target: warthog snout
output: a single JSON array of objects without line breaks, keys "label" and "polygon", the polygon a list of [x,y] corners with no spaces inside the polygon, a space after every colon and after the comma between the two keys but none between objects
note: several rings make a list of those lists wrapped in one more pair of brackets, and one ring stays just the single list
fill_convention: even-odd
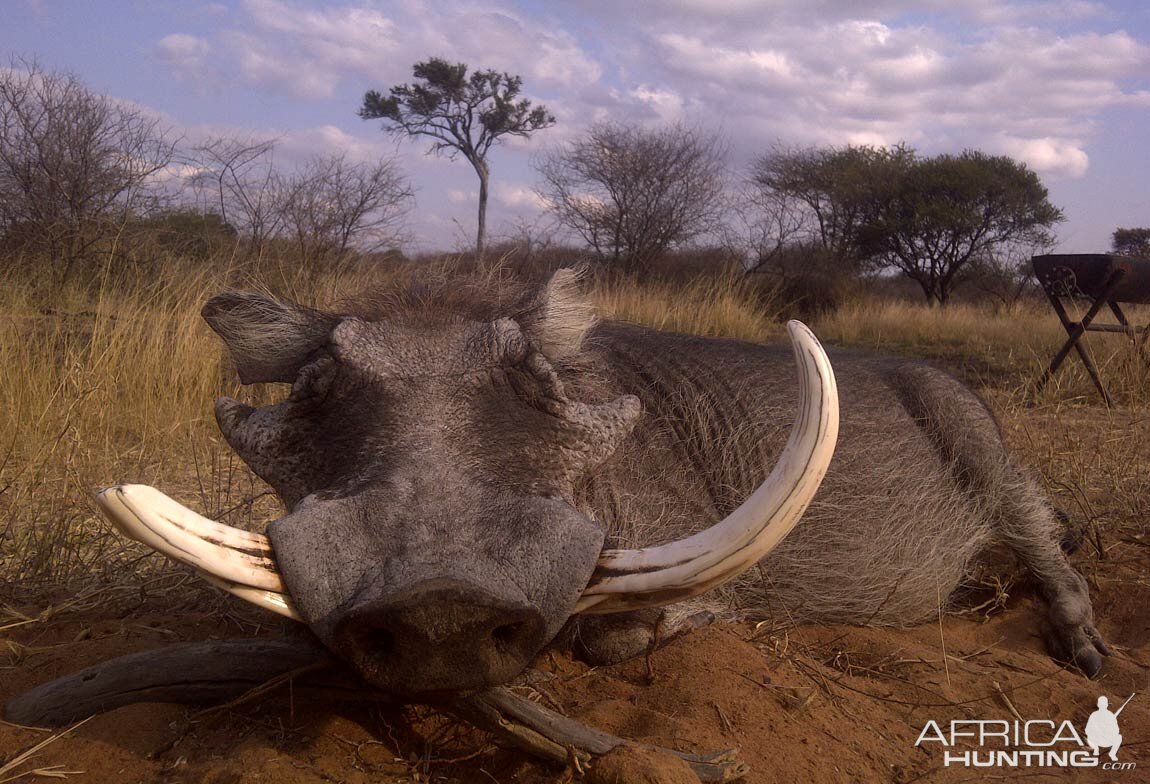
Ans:
[{"label": "warthog snout", "polygon": [[419,582],[401,593],[361,604],[350,611],[334,626],[335,647],[349,657],[370,680],[397,693],[426,698],[503,683],[520,673],[545,641],[546,625],[543,616],[527,603],[496,595],[477,585],[459,579],[439,578]]}]

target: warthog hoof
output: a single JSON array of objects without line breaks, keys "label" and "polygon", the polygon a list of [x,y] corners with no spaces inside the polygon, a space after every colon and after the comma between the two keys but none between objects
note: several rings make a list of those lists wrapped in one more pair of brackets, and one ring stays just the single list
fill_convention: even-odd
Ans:
[{"label": "warthog hoof", "polygon": [[1061,580],[1053,581],[1045,587],[1044,592],[1048,606],[1046,637],[1051,654],[1055,659],[1073,664],[1089,678],[1095,678],[1102,666],[1102,655],[1110,655],[1110,650],[1094,624],[1094,616],[1087,583],[1084,577],[1072,569],[1067,569]]},{"label": "warthog hoof", "polygon": [[1092,680],[1102,668],[1102,655],[1110,655],[1111,651],[1099,632],[1092,623],[1082,623],[1077,625],[1050,629],[1047,636],[1047,641],[1052,655],[1055,659],[1073,664]]}]

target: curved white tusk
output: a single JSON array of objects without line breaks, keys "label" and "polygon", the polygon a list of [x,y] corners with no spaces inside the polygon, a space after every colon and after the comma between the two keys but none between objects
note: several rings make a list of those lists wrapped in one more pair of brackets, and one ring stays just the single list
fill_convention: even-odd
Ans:
[{"label": "curved white tusk", "polygon": [[286,594],[262,589],[225,580],[213,574],[201,570],[197,570],[198,575],[208,583],[237,597],[282,616],[298,621],[304,622],[302,617]]},{"label": "curved white tusk", "polygon": [[786,446],[770,475],[739,507],[716,525],[682,540],[638,550],[604,550],[588,586],[575,606],[576,613],[604,614],[665,605],[703,593],[743,573],[769,553],[791,531],[814,496],[831,461],[837,438],[839,419],[837,389],[830,362],[815,336],[799,321],[789,321],[787,327],[799,367],[800,410]]},{"label": "curved white tusk", "polygon": [[277,568],[271,546],[264,535],[245,531],[221,524],[193,512],[154,488],[142,485],[121,485],[108,488],[98,494],[96,499],[102,512],[121,533],[145,544],[175,560],[228,583],[286,596],[287,592]]}]

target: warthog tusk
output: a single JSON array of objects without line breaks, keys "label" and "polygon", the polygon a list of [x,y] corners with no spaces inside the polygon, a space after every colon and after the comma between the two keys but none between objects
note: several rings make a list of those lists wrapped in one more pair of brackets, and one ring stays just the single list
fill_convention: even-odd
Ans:
[{"label": "warthog tusk", "polygon": [[799,367],[800,397],[799,414],[780,459],[765,481],[732,513],[715,525],[692,536],[660,546],[634,550],[604,550],[588,586],[576,606],[576,613],[604,614],[670,604],[704,592],[735,578],[761,560],[791,531],[814,496],[831,461],[837,438],[839,419],[837,389],[830,361],[812,332],[799,321],[789,321],[787,327]]},{"label": "warthog tusk", "polygon": [[[790,321],[787,327],[799,365],[800,411],[782,455],[769,476],[740,507],[716,525],[683,540],[640,550],[604,550],[595,571],[574,612],[603,614],[669,604],[705,592],[743,573],[770,552],[793,529],[817,490],[833,455],[838,429],[838,400],[834,376],[827,356],[810,330],[798,321]],[[154,488],[141,485],[121,485],[106,489],[96,497],[102,511],[120,532],[192,567],[212,585],[281,615],[301,621],[280,575],[267,537],[218,523],[189,510]]]},{"label": "warthog tusk", "polygon": [[276,592],[228,581],[208,572],[197,570],[198,575],[208,583],[237,597],[282,616],[298,621],[305,622],[286,593]]},{"label": "warthog tusk", "polygon": [[99,493],[96,500],[102,512],[121,533],[197,570],[200,575],[219,588],[279,614],[299,620],[299,616],[292,605],[276,566],[272,549],[266,536],[221,524],[193,512],[154,488],[142,485],[122,485],[109,488]]}]

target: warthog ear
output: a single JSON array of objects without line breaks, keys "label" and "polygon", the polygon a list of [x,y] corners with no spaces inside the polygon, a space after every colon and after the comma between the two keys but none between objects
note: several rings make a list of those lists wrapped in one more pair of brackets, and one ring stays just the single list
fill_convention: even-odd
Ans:
[{"label": "warthog ear", "polygon": [[594,307],[581,290],[579,282],[583,270],[568,268],[557,270],[541,292],[534,306],[517,320],[539,350],[552,360],[560,360],[579,351],[585,334],[597,323],[597,315]]},{"label": "warthog ear", "polygon": [[202,309],[203,318],[225,342],[230,352],[242,383],[293,381],[302,367],[313,359],[317,350],[326,343],[339,318],[290,302],[253,292],[226,292],[210,299]]}]

